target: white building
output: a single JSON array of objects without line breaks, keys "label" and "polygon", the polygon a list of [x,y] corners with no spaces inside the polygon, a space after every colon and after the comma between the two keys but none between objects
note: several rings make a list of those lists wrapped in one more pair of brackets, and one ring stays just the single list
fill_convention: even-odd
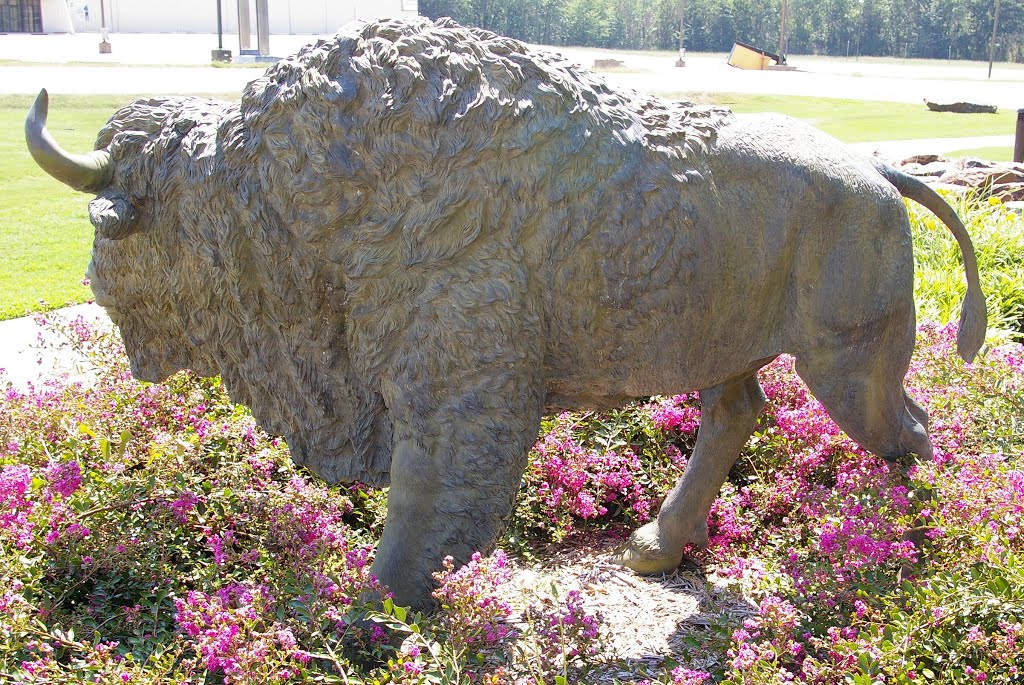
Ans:
[{"label": "white building", "polygon": [[[109,30],[120,33],[217,33],[217,0],[0,0],[0,32],[58,33],[63,32],[99,32],[103,17]],[[417,14],[417,0],[268,0],[269,14],[269,29],[271,34],[332,34],[341,26],[355,19]],[[223,31],[230,34],[238,31],[238,0],[221,0]],[[252,28],[255,32],[255,0],[240,0],[249,4]]]}]

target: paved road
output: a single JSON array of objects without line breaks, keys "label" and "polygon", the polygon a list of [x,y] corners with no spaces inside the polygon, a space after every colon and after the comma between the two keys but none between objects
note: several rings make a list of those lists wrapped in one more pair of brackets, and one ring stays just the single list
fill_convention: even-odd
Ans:
[{"label": "paved road", "polygon": [[[623,69],[604,73],[609,82],[640,91],[668,94],[715,92],[804,95],[919,103],[925,98],[935,101],[971,100],[1015,109],[1024,106],[1024,65],[997,64],[991,81],[986,78],[987,65],[979,62],[950,62],[915,60],[901,62],[793,56],[789,62],[799,70],[790,72],[743,71],[725,65],[725,55],[688,55],[686,68],[675,68],[672,54],[624,52],[578,48],[556,48],[574,61],[590,66],[595,58],[617,58],[624,62]],[[8,34],[0,42],[0,60],[18,60],[34,63],[31,67],[8,62],[0,66],[0,93],[34,93],[44,86],[54,93],[236,93],[263,71],[256,68],[210,68],[209,51],[217,46],[217,36],[200,34],[114,34],[111,38],[113,54],[100,56],[96,34],[58,35]],[[293,36],[272,35],[271,48],[274,55],[285,56],[317,38],[309,35]],[[226,47],[237,50],[237,37],[228,34],[223,41]]]}]

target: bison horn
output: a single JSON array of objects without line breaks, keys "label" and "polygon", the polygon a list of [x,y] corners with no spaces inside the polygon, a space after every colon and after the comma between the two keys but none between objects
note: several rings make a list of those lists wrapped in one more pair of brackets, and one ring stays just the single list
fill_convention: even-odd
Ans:
[{"label": "bison horn", "polygon": [[38,165],[48,174],[65,184],[77,190],[85,192],[98,192],[108,184],[114,172],[109,153],[105,150],[94,151],[86,155],[78,155],[67,153],[59,146],[46,129],[46,121],[48,113],[48,95],[46,90],[42,88],[26,118],[25,127],[26,140],[30,153]]}]

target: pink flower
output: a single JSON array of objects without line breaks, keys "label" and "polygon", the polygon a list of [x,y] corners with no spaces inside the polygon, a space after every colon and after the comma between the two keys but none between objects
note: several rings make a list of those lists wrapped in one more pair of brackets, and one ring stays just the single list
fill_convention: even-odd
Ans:
[{"label": "pink flower", "polygon": [[48,482],[48,490],[66,499],[70,497],[81,485],[82,481],[81,468],[77,461],[72,461],[56,463],[52,461],[46,471],[45,476]]},{"label": "pink flower", "polygon": [[31,543],[33,525],[28,519],[36,505],[27,497],[32,481],[32,471],[25,465],[8,465],[0,469],[0,531],[7,531],[14,541],[15,546],[22,549]]},{"label": "pink flower", "polygon": [[672,685],[703,685],[709,682],[711,676],[708,672],[688,669],[680,666],[676,668],[672,672]]},{"label": "pink flower", "polygon": [[187,523],[187,514],[195,508],[196,504],[200,501],[198,497],[191,492],[183,492],[169,505],[174,513],[176,519],[179,523],[183,524]]}]

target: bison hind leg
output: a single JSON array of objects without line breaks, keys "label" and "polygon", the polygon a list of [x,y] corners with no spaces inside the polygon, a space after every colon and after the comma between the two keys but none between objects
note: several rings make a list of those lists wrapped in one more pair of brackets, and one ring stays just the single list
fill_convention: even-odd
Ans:
[{"label": "bison hind leg", "polygon": [[796,369],[811,391],[822,403],[831,417],[850,437],[867,450],[891,462],[902,463],[912,455],[925,460],[931,459],[933,451],[928,435],[928,417],[926,411],[904,389],[903,380],[908,367],[913,338],[894,346],[891,336],[881,335],[868,345],[837,346],[832,349],[818,349],[797,356]]},{"label": "bison hind leg", "polygon": [[639,573],[648,574],[672,572],[682,560],[684,547],[689,544],[707,545],[707,515],[740,451],[750,436],[766,400],[754,371],[745,375],[701,392],[701,422],[694,451],[682,479],[668,494],[656,519],[637,530],[617,557],[617,562]]}]

